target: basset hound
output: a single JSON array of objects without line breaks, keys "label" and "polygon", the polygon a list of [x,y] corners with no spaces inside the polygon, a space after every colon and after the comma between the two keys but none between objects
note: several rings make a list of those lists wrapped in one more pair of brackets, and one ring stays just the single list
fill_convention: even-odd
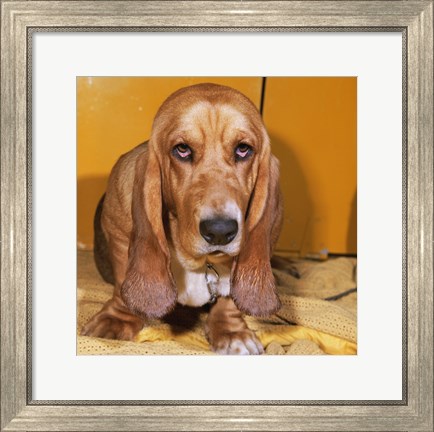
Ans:
[{"label": "basset hound", "polygon": [[132,341],[148,319],[165,317],[177,303],[196,307],[212,302],[205,329],[212,351],[223,354],[262,354],[264,348],[242,318],[242,313],[264,317],[281,308],[270,263],[271,255],[282,225],[282,199],[278,184],[279,174],[279,161],[271,154],[269,137],[257,108],[245,95],[229,87],[212,84],[198,84],[178,90],[166,99],[156,114],[149,141],[121,156],[111,172],[106,192],[97,209],[95,217],[95,261],[102,276],[114,285],[114,297],[82,328],[83,335]]}]

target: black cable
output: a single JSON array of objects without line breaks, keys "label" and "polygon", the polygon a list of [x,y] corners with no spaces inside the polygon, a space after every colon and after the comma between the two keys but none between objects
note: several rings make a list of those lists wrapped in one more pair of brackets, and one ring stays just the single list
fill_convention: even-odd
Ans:
[{"label": "black cable", "polygon": [[339,299],[352,293],[357,291],[357,287],[350,289],[336,295],[325,298],[324,300],[329,301],[334,301]]},{"label": "black cable", "polygon": [[266,77],[263,77],[262,80],[261,96],[260,105],[260,113],[262,117],[263,115],[264,106],[265,100],[265,95],[266,81]]}]

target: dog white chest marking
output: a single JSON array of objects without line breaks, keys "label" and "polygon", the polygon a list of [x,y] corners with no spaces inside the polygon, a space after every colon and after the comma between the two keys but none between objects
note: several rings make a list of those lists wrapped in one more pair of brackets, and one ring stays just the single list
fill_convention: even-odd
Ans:
[{"label": "dog white chest marking", "polygon": [[210,270],[206,271],[206,265],[196,270],[186,270],[172,255],[172,272],[175,279],[178,292],[178,303],[185,305],[198,307],[208,303],[211,299],[211,293],[215,293],[216,296],[228,296],[230,293],[230,270],[227,266],[220,264],[212,264],[216,272]]}]

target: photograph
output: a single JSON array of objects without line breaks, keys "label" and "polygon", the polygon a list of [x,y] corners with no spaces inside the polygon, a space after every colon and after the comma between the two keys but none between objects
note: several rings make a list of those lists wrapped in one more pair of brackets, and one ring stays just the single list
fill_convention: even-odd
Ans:
[{"label": "photograph", "polygon": [[77,351],[78,355],[141,354],[316,355],[328,354],[357,355],[357,77],[91,77],[77,77]]}]

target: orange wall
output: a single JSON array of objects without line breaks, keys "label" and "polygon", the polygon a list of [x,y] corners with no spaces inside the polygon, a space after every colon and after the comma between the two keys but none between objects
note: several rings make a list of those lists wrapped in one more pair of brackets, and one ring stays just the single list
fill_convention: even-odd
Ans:
[{"label": "orange wall", "polygon": [[[285,223],[278,247],[281,252],[299,255],[318,254],[325,249],[333,253],[356,253],[356,78],[267,78],[264,103],[264,120],[271,138],[273,151],[281,162],[281,181],[285,202]],[[201,82],[213,82],[231,86],[246,94],[259,108],[261,101],[262,77],[238,78],[136,78],[85,77],[77,79],[77,153],[78,203],[78,247],[91,248],[93,240],[93,215],[97,202],[104,191],[110,170],[120,155],[148,139],[153,118],[164,99],[178,88]]]},{"label": "orange wall", "polygon": [[357,183],[357,78],[294,78],[267,78],[263,116],[271,138],[274,154],[281,160],[281,183],[284,196],[285,210],[285,218],[283,230],[278,245],[278,250],[316,256],[326,252],[348,254],[357,253],[357,201],[356,197]]}]

